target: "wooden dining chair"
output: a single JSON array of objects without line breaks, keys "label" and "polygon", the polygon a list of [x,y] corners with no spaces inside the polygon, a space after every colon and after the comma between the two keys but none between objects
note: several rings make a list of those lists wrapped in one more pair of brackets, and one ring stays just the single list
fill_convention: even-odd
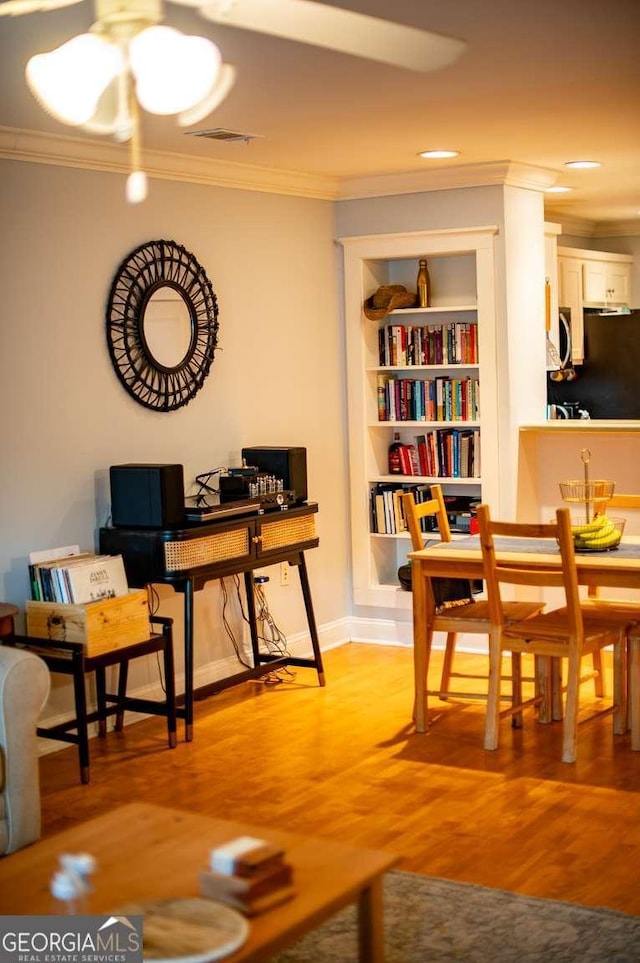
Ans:
[{"label": "wooden dining chair", "polygon": [[[628,697],[632,748],[640,751],[640,600],[611,598],[608,594],[602,597],[600,587],[590,585],[588,592],[589,614],[593,617],[610,618],[612,613],[627,620]],[[596,511],[606,513],[613,509],[625,509],[640,510],[640,495],[615,494],[608,500],[594,506]]]},{"label": "wooden dining chair", "polygon": [[[557,508],[555,524],[524,524],[491,520],[489,506],[481,505],[478,509],[480,537],[491,622],[489,641],[490,669],[484,747],[490,751],[498,748],[500,718],[511,715],[520,723],[523,710],[533,703],[542,704],[541,711],[548,719],[552,680],[559,677],[553,666],[567,662],[566,703],[564,710],[562,761],[570,764],[576,761],[579,694],[583,656],[613,644],[614,653],[614,681],[613,704],[593,713],[591,719],[613,714],[614,733],[621,734],[626,731],[626,663],[625,624],[617,617],[593,619],[580,599],[569,508]],[[501,591],[502,584],[559,587],[564,590],[565,604],[562,608],[543,612],[517,624],[506,623]],[[525,651],[537,657],[539,685],[536,698],[523,701],[517,671],[513,673],[513,688],[511,704],[501,711],[500,677],[503,655],[507,651],[517,661]],[[549,566],[536,561],[536,553],[524,554],[521,562],[500,562],[496,556],[495,537],[507,539],[547,539],[559,546],[561,565]]]},{"label": "wooden dining chair", "polygon": [[[451,690],[451,678],[488,681],[488,673],[478,675],[453,671],[453,664],[457,637],[460,633],[488,635],[490,630],[489,608],[487,601],[475,601],[471,589],[471,582],[460,579],[462,587],[466,581],[467,598],[462,597],[437,608],[432,630],[446,634],[445,652],[439,690],[427,690],[427,694],[437,696],[444,701],[451,699],[487,699],[486,684],[482,692]],[[403,494],[403,508],[414,551],[422,549],[426,543],[420,522],[425,518],[435,517],[439,536],[442,542],[450,542],[452,538],[441,485],[436,484],[430,487],[431,499],[417,504],[412,492]],[[511,602],[506,607],[506,616],[509,621],[518,621],[540,612],[544,607],[543,603]],[[439,580],[435,578],[430,581],[430,588],[433,595],[434,584]],[[463,597],[464,591],[452,593]]]}]

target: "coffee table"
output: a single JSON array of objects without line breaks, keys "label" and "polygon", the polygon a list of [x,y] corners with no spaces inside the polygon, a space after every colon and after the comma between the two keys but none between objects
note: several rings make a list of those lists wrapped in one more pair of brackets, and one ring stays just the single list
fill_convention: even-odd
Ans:
[{"label": "coffee table", "polygon": [[48,838],[0,860],[0,913],[5,914],[43,915],[53,912],[49,883],[61,853],[88,852],[96,858],[97,867],[86,913],[109,913],[125,903],[198,896],[198,872],[207,867],[210,850],[238,836],[248,835],[269,840],[283,847],[294,870],[294,898],[250,920],[250,934],[244,946],[226,958],[230,963],[265,961],[347,905],[356,902],[358,907],[359,955],[360,963],[382,963],[384,956],[382,880],[383,874],[399,862],[398,855],[264,827],[218,819],[144,803],[131,803]]}]

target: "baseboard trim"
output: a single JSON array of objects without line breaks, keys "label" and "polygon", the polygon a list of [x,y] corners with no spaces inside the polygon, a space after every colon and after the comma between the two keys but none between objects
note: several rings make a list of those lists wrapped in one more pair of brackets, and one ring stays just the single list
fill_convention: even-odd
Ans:
[{"label": "baseboard trim", "polygon": [[[412,622],[397,621],[390,619],[380,619],[352,617],[350,635],[351,641],[360,643],[409,647],[413,647],[413,629]],[[484,636],[465,634],[459,634],[456,647],[460,652],[487,654],[487,642]],[[433,646],[435,650],[444,649],[446,640],[445,633],[434,633]]]}]

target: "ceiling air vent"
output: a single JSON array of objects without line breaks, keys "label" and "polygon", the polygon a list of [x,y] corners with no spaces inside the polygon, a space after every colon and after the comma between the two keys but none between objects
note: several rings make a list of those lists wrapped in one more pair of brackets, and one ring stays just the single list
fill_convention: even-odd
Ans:
[{"label": "ceiling air vent", "polygon": [[262,135],[250,134],[231,130],[223,128],[215,128],[202,130],[186,131],[187,135],[216,141],[233,143],[234,142],[241,142],[248,143]]}]

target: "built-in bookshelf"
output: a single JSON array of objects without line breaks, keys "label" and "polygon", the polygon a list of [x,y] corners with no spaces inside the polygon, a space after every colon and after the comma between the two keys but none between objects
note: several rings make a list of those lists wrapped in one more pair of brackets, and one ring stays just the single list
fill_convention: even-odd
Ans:
[{"label": "built-in bookshelf", "polygon": [[[451,501],[453,529],[468,530],[469,506],[492,493],[497,485],[492,465],[497,463],[495,432],[485,428],[494,421],[496,409],[494,251],[495,228],[343,238],[345,271],[345,312],[347,331],[353,580],[355,605],[409,607],[410,595],[400,589],[397,572],[411,546],[402,515],[400,494],[412,489],[418,498],[427,496],[431,484],[438,482]],[[427,257],[430,279],[429,307],[398,308],[376,322],[363,313],[363,304],[382,284],[404,284],[408,291],[416,291],[418,259]],[[396,435],[401,450],[401,474],[389,472],[388,452]]]}]

